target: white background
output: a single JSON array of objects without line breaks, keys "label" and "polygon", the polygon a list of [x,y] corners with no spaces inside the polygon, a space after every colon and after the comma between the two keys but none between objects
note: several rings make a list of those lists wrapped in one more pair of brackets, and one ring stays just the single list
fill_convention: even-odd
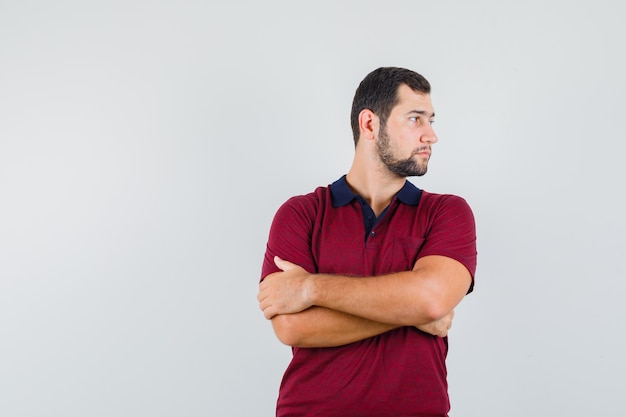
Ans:
[{"label": "white background", "polygon": [[403,66],[418,71],[431,80],[439,137],[427,176],[412,181],[428,191],[460,194],[472,205],[477,219],[479,260],[475,292],[460,304],[451,336],[448,361],[452,413],[456,417],[598,416],[620,414],[626,369],[623,300],[625,292],[624,124],[626,88],[624,5],[619,1],[315,1],[0,1],[0,416],[271,416],[290,350],[278,342],[258,309],[255,297],[268,229],[275,210],[287,198],[333,181],[348,170],[354,153],[348,119],[353,92],[363,77],[378,66]]}]

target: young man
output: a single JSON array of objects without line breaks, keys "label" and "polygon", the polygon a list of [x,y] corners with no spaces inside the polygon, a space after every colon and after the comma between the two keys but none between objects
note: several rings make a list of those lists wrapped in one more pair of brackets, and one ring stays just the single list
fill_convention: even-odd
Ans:
[{"label": "young man", "polygon": [[430,97],[430,83],[420,75],[404,68],[387,67],[374,70],[361,82],[354,96],[351,118],[356,154],[349,172],[327,187],[320,187],[310,194],[291,198],[280,207],[272,224],[263,265],[258,297],[261,309],[282,342],[293,347],[293,358],[283,377],[277,405],[277,416],[342,416],[447,416],[449,409],[446,376],[447,333],[452,321],[454,307],[472,290],[476,261],[476,235],[473,215],[465,200],[457,196],[434,194],[418,189],[405,178],[424,175],[437,137],[432,127],[435,114]]}]

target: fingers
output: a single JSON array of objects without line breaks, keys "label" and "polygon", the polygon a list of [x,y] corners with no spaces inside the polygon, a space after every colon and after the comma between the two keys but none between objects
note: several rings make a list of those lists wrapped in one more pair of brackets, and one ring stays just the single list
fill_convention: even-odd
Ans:
[{"label": "fingers", "polygon": [[[271,300],[270,282],[278,275],[283,273],[281,272],[271,274],[267,275],[259,284],[259,290],[256,297],[259,304],[259,308],[263,313],[266,319],[270,320],[277,314]],[[275,256],[275,263],[278,259],[278,262],[287,263],[289,263]],[[276,264],[280,269],[280,265]]]},{"label": "fingers", "polygon": [[259,286],[260,288],[256,298],[259,304],[259,308],[263,313],[265,317],[269,319],[268,314],[266,311],[268,308],[268,298],[265,291],[263,289],[263,282],[261,282]]},{"label": "fingers", "polygon": [[436,321],[419,326],[415,326],[420,330],[438,337],[445,337],[447,336],[452,325],[454,315],[454,311],[450,311],[447,315],[440,319]]},{"label": "fingers", "polygon": [[283,271],[285,271],[291,269],[296,266],[296,265],[290,262],[284,260],[277,256],[276,257],[275,255],[274,260],[275,265]]},{"label": "fingers", "polygon": [[272,309],[268,308],[262,311],[264,316],[267,320],[271,320],[275,315],[271,310]]},{"label": "fingers", "polygon": [[263,313],[265,317],[265,318],[269,320],[275,316],[275,314],[268,298],[268,297],[263,296],[260,292],[257,297],[257,299],[259,302],[259,307]]},{"label": "fingers", "polygon": [[308,275],[304,269],[293,263],[284,260],[275,255],[274,260],[275,264],[281,271],[276,272],[268,275],[259,283],[259,291],[257,295],[259,306],[268,320],[279,314],[287,314],[296,313],[308,308],[311,304],[307,304],[306,292],[303,286],[305,280]]}]

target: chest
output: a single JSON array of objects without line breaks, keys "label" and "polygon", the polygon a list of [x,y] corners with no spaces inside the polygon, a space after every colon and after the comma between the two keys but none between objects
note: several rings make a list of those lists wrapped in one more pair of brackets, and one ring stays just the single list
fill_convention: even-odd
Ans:
[{"label": "chest", "polygon": [[311,248],[320,273],[331,273],[360,276],[379,275],[413,269],[421,248],[427,236],[428,224],[421,216],[418,207],[399,204],[390,208],[366,236],[366,220],[360,207],[352,205],[327,210],[318,218],[311,237]]}]

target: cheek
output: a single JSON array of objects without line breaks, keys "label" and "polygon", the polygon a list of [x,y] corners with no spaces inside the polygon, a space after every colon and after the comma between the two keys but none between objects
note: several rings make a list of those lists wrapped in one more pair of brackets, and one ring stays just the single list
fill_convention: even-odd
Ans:
[{"label": "cheek", "polygon": [[405,129],[400,133],[399,138],[401,143],[406,146],[413,146],[419,139],[419,134],[418,129]]}]

